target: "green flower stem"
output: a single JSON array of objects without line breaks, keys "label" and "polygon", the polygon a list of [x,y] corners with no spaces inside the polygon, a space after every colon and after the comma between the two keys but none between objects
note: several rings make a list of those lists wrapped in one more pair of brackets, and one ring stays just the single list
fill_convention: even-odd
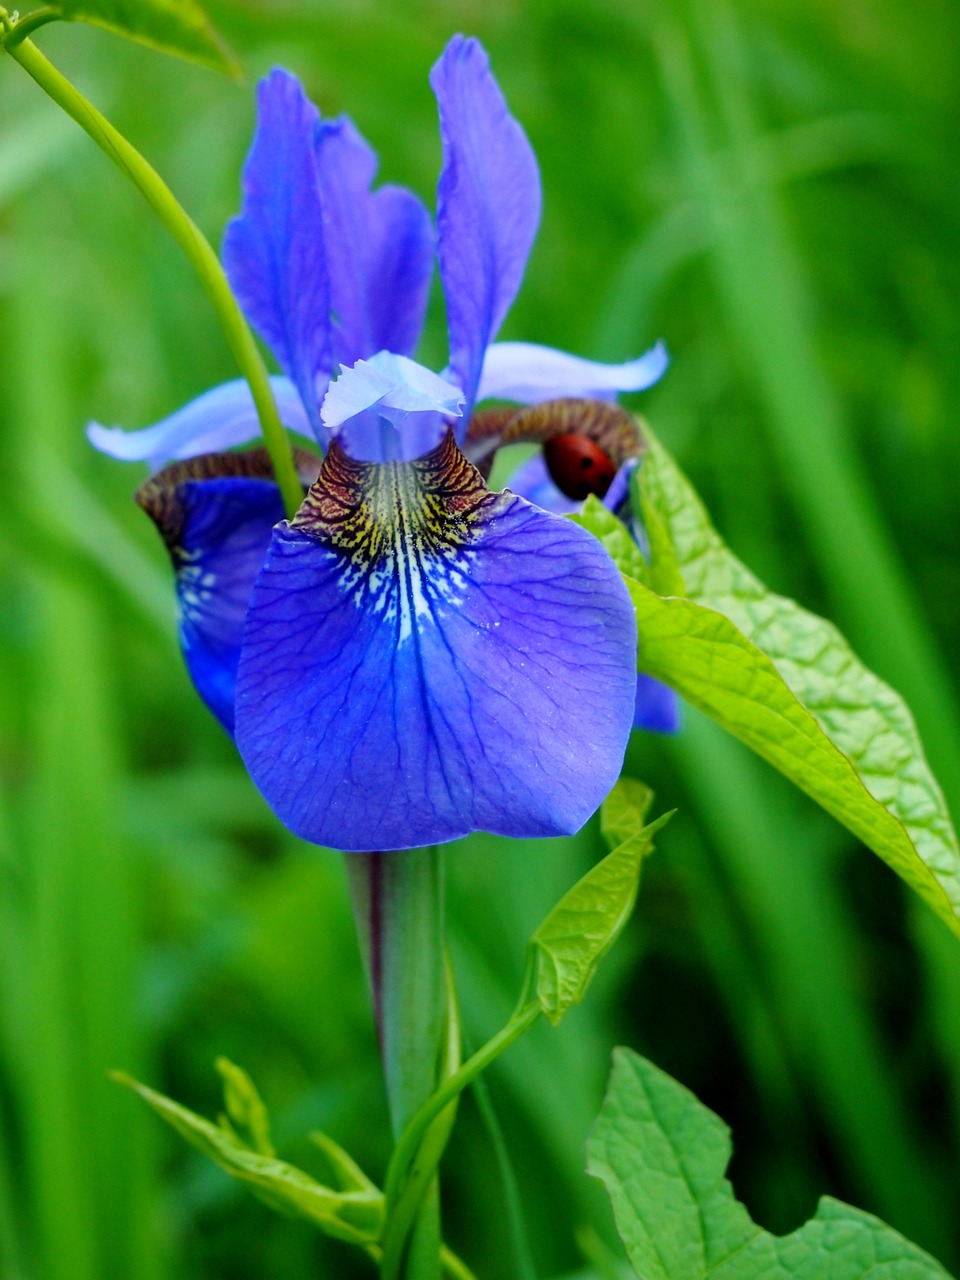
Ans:
[{"label": "green flower stem", "polygon": [[[444,1039],[445,1022],[450,1028],[449,998],[445,996],[442,857],[437,849],[422,849],[391,853],[352,854],[345,856],[357,927],[369,979],[384,1068],[391,1123],[398,1138],[411,1118],[434,1092],[442,1057],[444,1066],[450,1054],[450,1034]],[[389,1258],[385,1249],[380,1275],[396,1280],[440,1280],[441,1252],[439,1197],[434,1167],[420,1185],[421,1195],[401,1239],[392,1238]],[[453,1037],[459,1039],[453,1014]]]},{"label": "green flower stem", "polygon": [[[239,367],[248,382],[287,513],[291,517],[302,503],[303,491],[293,461],[289,440],[281,421],[271,389],[267,369],[252,334],[235,299],[215,251],[157,173],[139,153],[49,61],[29,39],[11,40],[8,35],[4,47],[38,84],[77,123],[136,186],[186,254],[212,302],[222,328]],[[18,27],[6,24],[5,30],[14,35]]]},{"label": "green flower stem", "polygon": [[[438,1188],[436,1173],[455,1121],[459,1099],[458,1095],[440,1113],[429,1127],[419,1147],[402,1191],[394,1204],[387,1208],[383,1239],[382,1280],[396,1280],[400,1275],[405,1246],[423,1204]],[[446,988],[447,1004],[443,1059],[440,1072],[441,1083],[455,1074],[461,1065],[461,1035],[458,1006],[449,955],[446,962]]]},{"label": "green flower stem", "polygon": [[532,1026],[542,1012],[538,1003],[532,1001],[516,1013],[504,1027],[441,1084],[412,1117],[398,1140],[388,1168],[385,1187],[387,1221],[388,1225],[403,1196],[412,1170],[418,1161],[421,1148],[433,1123],[472,1081]]}]

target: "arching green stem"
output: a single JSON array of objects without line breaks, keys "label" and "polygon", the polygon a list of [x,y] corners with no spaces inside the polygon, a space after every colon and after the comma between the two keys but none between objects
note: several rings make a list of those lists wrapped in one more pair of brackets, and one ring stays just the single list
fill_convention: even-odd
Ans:
[{"label": "arching green stem", "polygon": [[301,504],[303,492],[293,461],[289,440],[281,421],[271,389],[267,369],[252,334],[235,299],[215,251],[151,165],[46,58],[29,39],[16,38],[17,27],[5,22],[5,48],[39,85],[77,123],[136,186],[186,254],[212,302],[222,328],[239,367],[248,382],[287,513],[292,516]]},{"label": "arching green stem", "polygon": [[0,21],[3,27],[3,49],[9,51],[40,27],[50,22],[62,19],[62,13],[52,6],[43,6],[19,19],[16,23],[10,22],[5,10],[0,13]]}]

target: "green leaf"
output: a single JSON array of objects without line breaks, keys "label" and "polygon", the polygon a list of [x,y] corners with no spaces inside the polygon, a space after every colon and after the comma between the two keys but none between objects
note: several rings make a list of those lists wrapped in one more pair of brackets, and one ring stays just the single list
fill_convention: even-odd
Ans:
[{"label": "green leaf", "polygon": [[652,586],[647,563],[637,543],[625,525],[594,495],[589,495],[584,504],[583,513],[591,532],[602,544],[623,574]]},{"label": "green leaf", "polygon": [[65,19],[84,21],[164,52],[180,56],[236,77],[242,75],[239,63],[218,35],[201,7],[193,0],[58,0],[51,7],[59,11]]},{"label": "green leaf", "polygon": [[217,1059],[215,1065],[224,1082],[224,1100],[229,1121],[249,1136],[249,1145],[260,1154],[271,1157],[276,1154],[271,1141],[268,1113],[249,1075],[241,1068],[222,1057]]},{"label": "green leaf", "polygon": [[642,825],[641,806],[648,805],[651,795],[645,787],[642,798],[629,782],[620,782],[614,792],[613,815],[608,830],[629,828],[632,820],[635,830],[580,880],[551,911],[531,938],[530,948],[537,961],[536,995],[543,1012],[554,1025],[583,997],[597,967],[622,930],[635,904],[643,858],[652,850],[654,836],[673,814],[668,813],[646,827]]},{"label": "green leaf", "polygon": [[824,1196],[813,1219],[788,1236],[776,1237],[754,1224],[724,1177],[732,1152],[729,1129],[688,1090],[634,1052],[618,1048],[606,1100],[588,1142],[588,1172],[603,1182],[612,1202],[617,1227],[639,1280],[873,1280],[881,1275],[902,1280],[949,1280],[948,1274],[935,1260],[873,1216]]},{"label": "green leaf", "polygon": [[329,1136],[319,1131],[314,1131],[309,1134],[310,1139],[323,1153],[334,1174],[339,1190],[347,1192],[354,1191],[365,1192],[379,1196],[379,1190],[344,1149]]},{"label": "green leaf", "polygon": [[[687,598],[663,597],[626,576],[639,624],[639,669],[663,680],[781,771],[879,855],[960,935],[960,850],[942,793],[927,765],[912,717],[900,697],[861,663],[834,626],[787,599],[771,593],[733,555],[715,532],[696,493],[647,427],[648,447],[637,488],[645,526],[661,529],[659,544],[651,537],[651,581],[657,581],[661,570]],[[592,513],[585,512],[577,521],[592,530]],[[609,545],[608,512],[600,530]]]},{"label": "green leaf", "polygon": [[641,833],[648,813],[654,798],[654,793],[647,785],[636,779],[625,777],[619,780],[601,807],[600,818],[601,834],[610,849],[614,849],[631,837]]},{"label": "green leaf", "polygon": [[[360,1245],[368,1244],[379,1239],[383,1227],[384,1211],[382,1194],[365,1178],[361,1187],[335,1192],[288,1163],[248,1147],[227,1123],[215,1124],[125,1075],[117,1073],[114,1078],[132,1089],[189,1142],[232,1176],[247,1184],[256,1195],[273,1208],[290,1215],[307,1219],[330,1236]],[[261,1109],[262,1105],[246,1074],[226,1063],[229,1070],[223,1073],[227,1084],[228,1110],[232,1091],[236,1111],[231,1117],[252,1116],[256,1109],[240,1077],[247,1082]],[[266,1122],[266,1112],[256,1125]]]}]

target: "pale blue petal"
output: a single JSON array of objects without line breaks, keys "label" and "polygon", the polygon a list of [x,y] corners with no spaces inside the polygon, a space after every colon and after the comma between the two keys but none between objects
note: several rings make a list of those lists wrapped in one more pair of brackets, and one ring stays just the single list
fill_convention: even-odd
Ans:
[{"label": "pale blue petal", "polygon": [[330,385],[322,406],[322,421],[332,431],[350,423],[343,443],[352,457],[363,461],[382,461],[415,457],[436,444],[445,429],[444,416],[460,416],[464,396],[459,388],[407,357],[383,350],[367,361],[359,361],[351,369],[342,369],[340,377]]},{"label": "pale blue petal", "polygon": [[[156,471],[167,462],[238,447],[260,436],[260,424],[247,381],[238,379],[209,390],[168,417],[143,429],[132,431],[109,427],[93,422],[87,426],[87,436],[91,444],[101,452],[122,461],[145,461]],[[311,438],[313,433],[296,388],[286,377],[274,376],[270,380],[282,422],[289,430]]]},{"label": "pale blue petal", "polygon": [[485,353],[477,400],[493,398],[528,404],[559,398],[613,399],[618,393],[644,390],[660,380],[669,363],[665,346],[661,341],[638,358],[621,364],[606,364],[587,360],[549,347],[520,342],[505,342],[492,344]]}]

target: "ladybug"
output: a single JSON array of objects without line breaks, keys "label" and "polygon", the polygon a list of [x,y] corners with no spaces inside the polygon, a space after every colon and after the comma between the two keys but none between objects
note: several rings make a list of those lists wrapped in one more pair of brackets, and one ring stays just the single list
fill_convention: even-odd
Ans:
[{"label": "ladybug", "polygon": [[611,459],[594,441],[580,434],[571,433],[554,436],[545,442],[543,448],[545,461],[551,478],[564,495],[571,499],[582,500],[591,494],[601,498],[606,494],[615,475],[615,468]]}]

